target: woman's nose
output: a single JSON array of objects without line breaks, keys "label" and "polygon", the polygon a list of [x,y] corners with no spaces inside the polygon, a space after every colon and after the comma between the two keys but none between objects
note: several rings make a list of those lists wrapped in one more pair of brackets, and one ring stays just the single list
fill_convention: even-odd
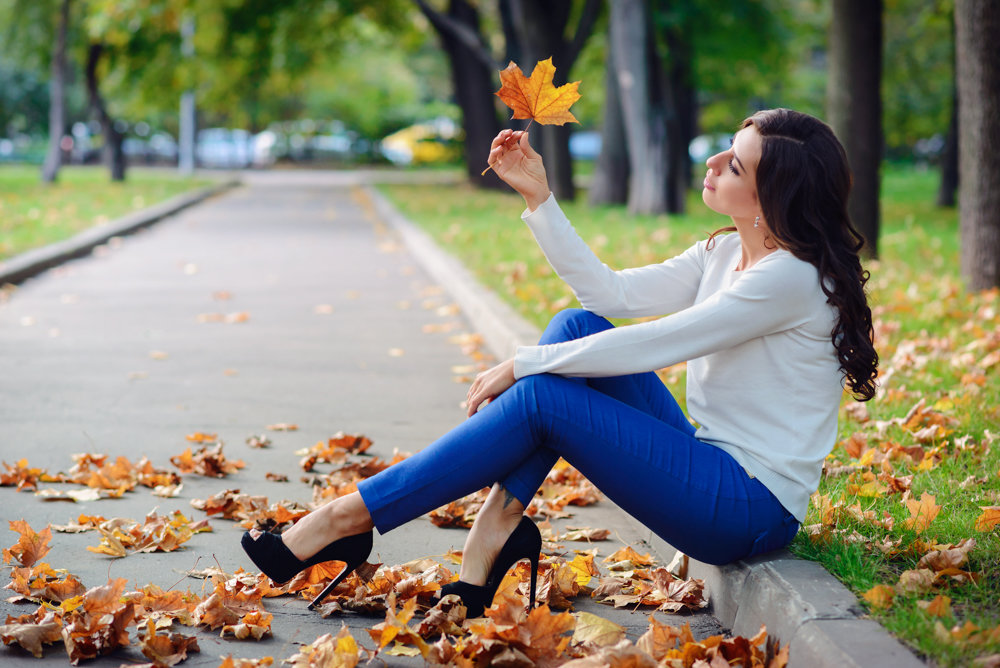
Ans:
[{"label": "woman's nose", "polygon": [[706,160],[706,164],[711,172],[720,173],[716,166],[718,163],[719,156],[722,154],[716,154],[711,156]]}]

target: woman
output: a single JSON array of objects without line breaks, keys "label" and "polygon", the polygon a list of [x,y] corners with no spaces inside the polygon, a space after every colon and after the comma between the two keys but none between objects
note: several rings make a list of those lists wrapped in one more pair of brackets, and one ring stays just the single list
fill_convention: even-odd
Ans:
[{"label": "woman", "polygon": [[[246,533],[242,543],[254,562],[274,580],[283,582],[308,565],[334,559],[348,562],[342,578],[370,554],[373,526],[383,533],[430,510],[490,484],[494,485],[466,541],[459,581],[442,589],[460,595],[473,617],[490,605],[500,580],[514,561],[532,560],[532,605],[541,536],[523,512],[557,458],[563,456],[617,504],[674,546],[695,559],[719,565],[785,546],[796,533],[836,436],[838,410],[845,384],[861,401],[874,396],[878,362],[864,286],[869,276],[858,261],[862,240],[849,221],[846,205],[851,179],[844,151],[827,125],[805,114],[777,108],[746,118],[730,149],[708,158],[702,198],[712,210],[730,217],[733,225],[660,264],[614,272],[598,260],[573,229],[549,191],[541,158],[529,145],[527,134],[502,131],[492,143],[488,164],[527,202],[523,217],[555,270],[573,289],[583,308],[556,315],[537,346],[520,347],[514,357],[477,376],[468,393],[469,419],[416,455],[358,484],[358,490],[311,513],[282,535]],[[687,360],[689,421],[653,370]],[[616,329],[604,317],[665,316]]]}]

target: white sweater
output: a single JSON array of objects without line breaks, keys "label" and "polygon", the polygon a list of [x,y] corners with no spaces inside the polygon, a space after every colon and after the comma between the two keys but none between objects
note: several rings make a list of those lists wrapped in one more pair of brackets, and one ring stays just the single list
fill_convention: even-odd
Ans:
[{"label": "white sweater", "polygon": [[665,316],[652,321],[620,327],[566,343],[518,347],[515,358],[515,378],[542,373],[587,377],[601,377],[652,371],[687,360],[687,410],[697,427],[696,437],[727,452],[752,475],[758,478],[801,523],[804,519],[810,495],[817,488],[824,459],[835,444],[842,380],[831,335],[837,311],[827,303],[816,267],[778,249],[744,271],[735,271],[742,254],[739,235],[718,236],[711,251],[703,240],[680,255],[660,263],[616,272],[601,262],[580,238],[552,196],[534,211],[522,215],[553,268],[570,285],[583,308],[606,317]]}]

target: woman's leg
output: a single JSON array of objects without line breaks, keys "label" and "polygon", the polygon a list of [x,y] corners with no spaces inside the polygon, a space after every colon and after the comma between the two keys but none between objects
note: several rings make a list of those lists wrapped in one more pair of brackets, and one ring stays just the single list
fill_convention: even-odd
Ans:
[{"label": "woman's leg", "polygon": [[[586,385],[666,423],[681,432],[693,436],[696,430],[689,421],[669,390],[655,372],[648,372],[621,376],[598,378],[574,378],[568,379]],[[577,339],[615,327],[609,320],[583,309],[565,309],[551,319],[538,344],[550,344]],[[522,499],[533,490],[537,490],[558,459],[558,455],[547,449],[541,448],[501,481],[501,485],[515,496]],[[484,515],[481,510],[480,517],[489,522],[489,514]],[[470,546],[472,538],[471,534],[466,544]]]},{"label": "woman's leg", "polygon": [[[521,379],[488,406],[422,451],[358,485],[360,493],[377,529],[382,533],[450,501],[505,478],[541,448],[566,459],[617,504],[677,548],[699,560],[721,564],[749,554],[760,537],[788,526],[788,514],[762,484],[750,477],[727,453],[632,407],[580,383],[556,376],[544,374]],[[526,506],[536,490],[508,489]]]},{"label": "woman's leg", "polygon": [[[556,453],[546,448],[539,448],[499,482],[494,484],[465,541],[460,579],[471,584],[483,584],[500,549],[519,521],[525,507],[517,497],[525,498],[540,486],[558,458]],[[693,435],[695,431],[672,395],[655,373],[641,373],[615,377],[585,379],[575,378],[570,380],[583,384],[659,419],[685,433]],[[584,309],[567,309],[556,314],[551,320],[539,340],[539,344],[557,343],[580,338],[612,328],[613,324],[606,319]]]}]

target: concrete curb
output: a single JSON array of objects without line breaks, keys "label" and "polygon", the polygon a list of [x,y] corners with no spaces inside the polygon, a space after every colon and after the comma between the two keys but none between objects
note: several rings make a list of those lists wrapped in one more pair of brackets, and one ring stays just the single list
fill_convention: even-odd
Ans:
[{"label": "concrete curb", "polygon": [[[790,647],[790,666],[865,668],[872,666],[919,667],[926,665],[877,623],[865,617],[856,597],[818,563],[798,559],[785,549],[719,567],[691,560],[687,575],[705,580],[713,615],[734,634],[751,637],[765,624],[771,635]],[[437,246],[431,238],[407,219],[374,188],[367,187],[379,215],[397,231],[425,270],[449,291],[498,359],[506,359],[521,345],[534,345],[541,332],[521,317],[493,293],[479,284],[461,264]],[[623,512],[663,563],[669,563],[677,552],[674,548]]]},{"label": "concrete curb", "polygon": [[113,237],[129,234],[239,184],[237,180],[228,181],[181,194],[147,208],[128,214],[107,224],[87,229],[69,239],[26,252],[0,263],[0,284],[17,284],[70,259],[84,256]]}]

